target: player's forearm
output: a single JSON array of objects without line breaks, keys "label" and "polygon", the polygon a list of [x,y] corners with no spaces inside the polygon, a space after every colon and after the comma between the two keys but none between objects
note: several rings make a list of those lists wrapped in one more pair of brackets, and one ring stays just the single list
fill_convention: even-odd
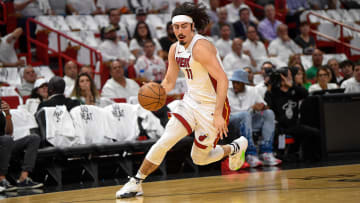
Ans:
[{"label": "player's forearm", "polygon": [[227,95],[228,87],[228,80],[226,76],[222,78],[217,80],[217,94],[216,105],[214,114],[217,115],[221,115],[223,111],[224,106]]},{"label": "player's forearm", "polygon": [[162,82],[161,85],[165,90],[167,95],[173,88],[174,88],[176,83],[174,82],[169,81],[166,77]]}]

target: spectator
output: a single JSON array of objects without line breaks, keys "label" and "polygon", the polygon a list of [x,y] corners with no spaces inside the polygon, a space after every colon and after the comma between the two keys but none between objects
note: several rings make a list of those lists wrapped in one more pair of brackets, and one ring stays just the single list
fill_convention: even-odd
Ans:
[{"label": "spectator", "polygon": [[232,47],[232,51],[224,57],[223,61],[224,69],[225,73],[230,77],[233,73],[235,71],[238,69],[248,66],[251,66],[254,61],[250,56],[244,54],[242,50],[242,46],[243,42],[240,38],[236,38],[233,40]]},{"label": "spectator", "polygon": [[21,60],[18,59],[14,45],[19,38],[23,32],[22,28],[16,28],[12,33],[8,34],[5,36],[0,38],[0,67],[14,67],[23,66],[25,65],[25,61]]},{"label": "spectator", "polygon": [[348,79],[342,83],[341,88],[345,88],[345,93],[359,93],[360,91],[360,63],[356,64],[354,68],[353,77],[352,77]]},{"label": "spectator", "polygon": [[39,110],[43,107],[54,107],[58,105],[65,105],[68,111],[77,106],[80,105],[80,102],[76,100],[73,100],[64,96],[65,85],[65,81],[61,77],[57,76],[53,76],[50,80],[48,84],[48,94],[49,96],[47,101],[44,101],[39,104],[38,109]]},{"label": "spectator", "polygon": [[250,19],[256,23],[258,22],[258,21],[251,11],[249,7],[244,3],[244,0],[232,0],[232,3],[226,5],[225,8],[227,9],[228,17],[228,22],[233,23],[239,20],[239,11],[243,8],[247,8],[250,12]]},{"label": "spectator", "polygon": [[265,98],[265,94],[267,90],[267,82],[268,84],[270,74],[275,70],[275,68],[273,64],[269,61],[265,61],[262,65],[261,69],[261,73],[263,77],[264,81],[258,84],[257,84],[255,88],[256,88],[258,94],[263,98]]},{"label": "spectator", "polygon": [[268,48],[269,54],[272,57],[276,57],[280,60],[285,62],[287,65],[290,56],[294,54],[301,53],[301,49],[300,48],[288,35],[288,30],[287,25],[282,24],[278,26],[277,30],[278,36],[275,40],[271,41]]},{"label": "spectator", "polygon": [[131,96],[137,96],[139,88],[139,85],[134,81],[130,79],[126,78],[125,79],[124,72],[123,63],[120,61],[113,61],[111,64],[110,69],[111,79],[107,80],[102,90],[102,94],[101,95],[102,97],[111,98],[128,98]]},{"label": "spectator", "polygon": [[109,61],[117,59],[122,60],[127,63],[125,65],[129,65],[134,63],[135,59],[134,55],[132,55],[126,43],[122,41],[118,41],[116,32],[117,28],[112,25],[109,25],[109,26],[103,29],[104,36],[103,34],[103,36],[105,40],[100,44],[98,48],[101,53],[103,57],[103,61]]},{"label": "spectator", "polygon": [[295,15],[296,13],[300,13],[304,11],[305,10],[310,8],[308,3],[307,0],[287,0],[286,3],[287,8],[288,10],[288,14],[291,15]]},{"label": "spectator", "polygon": [[242,69],[244,70],[244,71],[248,73],[248,78],[249,84],[247,85],[254,86],[254,74],[251,67],[246,67]]},{"label": "spectator", "polygon": [[159,42],[163,51],[164,55],[163,54],[163,59],[167,61],[168,59],[168,53],[171,45],[177,41],[177,40],[172,27],[172,21],[168,22],[166,28],[167,32],[167,36],[160,38]]},{"label": "spectator", "polygon": [[[19,139],[15,140],[11,137],[13,133],[13,124],[11,119],[10,108],[8,104],[4,101],[1,101],[0,124],[0,187],[2,187],[7,191],[13,191],[17,189],[33,189],[42,187],[44,183],[38,183],[34,181],[29,177],[29,173],[31,173],[34,168],[37,156],[37,151],[39,147],[40,143],[40,139],[39,135],[35,134],[31,134]],[[11,157],[18,159],[18,156],[21,156],[23,160],[21,168],[22,168],[22,171],[16,186],[11,185],[5,176],[7,175],[9,164]]]},{"label": "spectator", "polygon": [[228,15],[227,10],[223,7],[222,7],[217,10],[218,18],[218,22],[213,24],[211,28],[211,32],[210,32],[212,37],[219,38],[221,37],[220,30],[221,25],[226,24],[230,25],[230,38],[233,39],[235,35],[235,32],[233,26],[230,22],[227,21],[227,17]]},{"label": "spectator", "polygon": [[232,41],[230,37],[231,32],[229,24],[222,24],[220,28],[220,30],[221,38],[219,39],[215,42],[215,46],[217,49],[222,60],[229,52],[230,54],[231,50]]},{"label": "spectator", "polygon": [[338,61],[336,60],[338,59],[333,58],[328,60],[327,64],[333,71],[335,75],[336,79],[336,83],[338,84],[342,81],[344,77],[341,75]]},{"label": "spectator", "polygon": [[[256,167],[263,164],[272,166],[280,164],[281,160],[276,159],[273,155],[273,149],[272,149],[274,137],[275,123],[275,117],[273,112],[267,107],[266,103],[260,95],[258,95],[256,89],[247,85],[249,84],[247,72],[240,69],[234,72],[233,76],[230,78],[233,88],[228,90],[228,95],[230,106],[232,110],[229,121],[229,128],[235,128],[237,133],[236,137],[245,136],[249,142],[247,151],[246,160],[251,167]],[[259,160],[255,144],[253,140],[253,131],[260,131],[263,138],[260,145],[260,157],[262,161]]]},{"label": "spectator", "polygon": [[344,79],[339,83],[341,84],[346,80],[352,77],[353,77],[354,65],[354,63],[353,62],[349,60],[346,60],[340,63],[340,68],[342,73],[344,77]]},{"label": "spectator", "polygon": [[144,50],[145,54],[139,57],[135,65],[136,73],[138,78],[142,78],[146,81],[152,81],[161,82],[164,78],[166,70],[166,66],[164,62],[159,56],[155,55],[155,43],[151,40],[146,40],[144,44]]},{"label": "spectator", "polygon": [[37,78],[37,75],[35,71],[31,65],[28,65],[25,69],[24,67],[23,76],[23,80],[21,85],[22,86],[18,88],[21,96],[25,96],[30,95],[32,90],[34,87],[35,82]]},{"label": "spectator", "polygon": [[299,32],[299,25],[301,25],[300,21],[300,17],[304,10],[309,9],[309,5],[307,2],[307,0],[287,0],[286,3],[286,8],[277,8],[280,9],[286,9],[287,13],[286,14],[286,19],[285,21],[287,25],[292,24],[294,24],[295,25],[291,27],[293,28],[289,30],[289,34],[291,38],[295,38],[296,36]]},{"label": "spectator", "polygon": [[309,91],[310,93],[316,91],[330,89],[336,89],[338,88],[337,84],[333,83],[329,83],[329,78],[330,76],[328,71],[326,67],[319,67],[318,70],[316,78],[317,78],[317,83],[310,86]]},{"label": "spectator", "polygon": [[[149,4],[151,8],[149,12],[150,13],[170,13],[170,3],[174,3],[172,2],[167,1],[169,0],[149,0],[149,1],[148,5]],[[172,9],[171,10],[172,12]]]},{"label": "spectator", "polygon": [[90,66],[82,66],[80,69],[79,74],[86,73],[93,79],[94,77],[94,72],[92,67]]},{"label": "spectator", "polygon": [[144,8],[139,8],[137,9],[136,10],[136,21],[137,23],[135,23],[128,24],[128,28],[130,33],[130,35],[134,37],[135,33],[137,30],[137,24],[138,23],[142,22],[142,23],[146,23],[147,26],[148,24],[148,30],[153,38],[157,38],[157,34],[155,28],[155,27],[152,21],[147,18],[147,14],[148,14],[147,10]]},{"label": "spectator", "polygon": [[34,88],[31,93],[30,98],[38,99],[40,101],[38,102],[46,101],[48,98],[48,83],[45,79],[41,78],[39,79],[37,79],[35,83]]},{"label": "spectator", "polygon": [[266,17],[259,23],[258,28],[259,33],[261,34],[264,39],[270,42],[278,37],[277,34],[278,27],[281,23],[281,22],[275,19],[275,9],[273,5],[271,4],[269,4],[265,6],[265,15]]},{"label": "spectator", "polygon": [[291,67],[297,64],[301,64],[302,66],[301,55],[302,54],[294,54],[290,56],[289,59],[288,63],[288,67]]},{"label": "spectator", "polygon": [[260,66],[262,61],[263,61],[268,57],[267,55],[267,51],[264,45],[259,39],[256,29],[254,26],[249,26],[247,29],[247,38],[243,44],[244,53],[245,52],[249,52],[254,58],[256,65],[254,66],[256,69],[256,71],[259,71],[261,69],[257,67]]},{"label": "spectator", "polygon": [[306,22],[302,22],[300,25],[300,35],[297,36],[294,40],[298,46],[299,45],[303,50],[303,53],[306,54],[312,54],[312,53],[316,47],[316,44],[314,39],[310,34],[310,25]]},{"label": "spectator", "polygon": [[102,12],[100,13],[107,13],[110,9],[114,8],[119,10],[120,13],[128,13],[130,11],[128,6],[128,2],[127,1],[111,0],[97,0],[96,4],[97,8],[98,9]]},{"label": "spectator", "polygon": [[323,10],[328,8],[328,3],[332,1],[330,0],[331,1],[327,0],[311,0],[310,2],[309,0],[310,8],[313,10]]},{"label": "spectator", "polygon": [[45,79],[41,78],[39,79],[37,79],[35,83],[34,88],[31,92],[30,98],[27,99],[25,105],[26,110],[32,114],[33,115],[35,114],[37,110],[40,103],[47,100],[48,98],[48,83]]},{"label": "spectator", "polygon": [[36,16],[53,14],[54,13],[51,9],[50,6],[49,1],[44,1],[38,2],[38,0],[15,0],[14,2],[14,6],[15,10],[19,12],[23,17],[32,17]]},{"label": "spectator", "polygon": [[72,99],[76,99],[80,101],[80,104],[93,105],[100,105],[99,97],[99,93],[94,82],[90,76],[86,73],[82,73],[77,76],[77,77],[75,85],[71,94]]},{"label": "spectator", "polygon": [[[27,52],[27,40],[26,38],[27,34],[26,23],[28,18],[35,18],[33,17],[44,15],[48,15],[53,13],[50,8],[49,2],[47,1],[29,0],[14,0],[14,8],[17,13],[18,13],[20,17],[18,17],[17,22],[18,27],[21,27],[25,32],[19,39],[20,49],[23,53]],[[30,35],[32,38],[36,38],[35,32],[36,28],[36,24],[32,23],[29,23]]]},{"label": "spectator", "polygon": [[240,19],[237,21],[236,21],[233,25],[235,32],[235,37],[239,37],[243,39],[244,40],[246,40],[247,36],[247,30],[249,26],[252,26],[256,28],[256,23],[250,20],[249,15],[250,17],[250,11],[248,7],[244,7],[239,10]]},{"label": "spectator", "polygon": [[76,0],[67,0],[67,7],[69,11],[73,14],[78,15],[93,15],[100,14],[101,12],[100,8],[98,9],[96,8],[94,0],[80,0],[82,1]]},{"label": "spectator", "polygon": [[307,80],[305,70],[302,64],[301,63],[297,63],[291,66],[297,69],[294,70],[296,70],[294,73],[291,69],[292,75],[294,79],[295,84],[298,85],[302,86],[307,90],[309,89],[312,84],[312,83]]},{"label": "spectator", "polygon": [[210,23],[217,23],[218,21],[217,9],[218,9],[220,4],[219,0],[210,0],[209,3],[210,8],[208,10],[207,8],[207,13],[210,19]]},{"label": "spectator", "polygon": [[60,15],[65,16],[66,14],[67,4],[67,0],[57,1],[59,0],[48,0],[49,2],[50,7],[52,11],[52,14],[55,15]]},{"label": "spectator", "polygon": [[329,78],[328,82],[331,83],[337,84],[336,77],[334,71],[331,69],[332,68],[326,65],[324,66],[329,74]]},{"label": "spectator", "polygon": [[144,54],[143,46],[145,41],[148,40],[152,40],[155,42],[156,46],[156,53],[161,50],[161,47],[158,41],[154,38],[152,38],[152,36],[149,30],[149,26],[144,22],[138,22],[136,26],[135,32],[133,38],[130,42],[129,48],[132,54],[136,57],[138,57]]},{"label": "spectator", "polygon": [[130,38],[129,35],[129,31],[126,26],[121,26],[119,25],[120,21],[120,13],[118,9],[112,8],[113,9],[109,9],[108,14],[109,20],[109,24],[116,28],[116,32],[117,40],[124,41],[122,42],[129,43]]},{"label": "spectator", "polygon": [[299,115],[299,107],[300,101],[307,97],[308,93],[306,89],[299,85],[294,85],[291,72],[285,67],[280,70],[281,81],[275,80],[273,84],[269,86],[269,89],[266,94],[265,99],[268,105],[273,111],[275,114],[275,118],[277,121],[277,126],[276,126],[278,134],[282,134],[289,135],[294,137],[295,141],[294,147],[299,146],[303,147],[302,151],[305,159],[319,159],[321,146],[320,141],[320,136],[319,129],[314,128],[306,125],[300,124]]},{"label": "spectator", "polygon": [[71,93],[74,87],[75,81],[77,77],[78,73],[78,67],[76,63],[72,61],[69,61],[65,64],[64,69],[65,74],[63,78],[65,82],[66,87],[65,88],[65,94],[67,97],[70,96]]},{"label": "spectator", "polygon": [[312,54],[312,59],[313,65],[306,71],[306,75],[309,80],[313,83],[317,82],[316,81],[316,75],[318,71],[318,69],[322,66],[323,60],[323,52],[321,50],[317,49],[316,48]]}]

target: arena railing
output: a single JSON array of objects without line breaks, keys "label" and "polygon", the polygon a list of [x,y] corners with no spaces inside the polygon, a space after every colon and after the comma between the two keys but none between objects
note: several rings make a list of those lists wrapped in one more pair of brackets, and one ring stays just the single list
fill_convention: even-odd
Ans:
[{"label": "arena railing", "polygon": [[357,51],[360,51],[360,48],[358,47],[353,46],[350,44],[346,42],[346,37],[344,37],[344,28],[346,28],[356,32],[359,32],[360,34],[360,29],[358,29],[354,27],[335,20],[321,15],[317,13],[311,11],[306,14],[307,21],[311,26],[310,16],[312,15],[322,19],[330,22],[336,25],[340,26],[340,35],[339,39],[337,39],[313,29],[310,29],[310,32],[313,34],[320,36],[329,40],[337,44],[341,45],[339,52],[344,53],[349,57],[350,57],[350,52],[345,51],[345,47],[351,49],[353,49]]},{"label": "arena railing", "polygon": [[2,19],[0,21],[0,25],[2,24],[6,24],[7,22],[7,10],[6,6],[4,2],[0,0],[0,3],[2,11]]},{"label": "arena railing", "polygon": [[[100,79],[103,72],[103,65],[102,56],[100,52],[93,48],[77,40],[72,38],[67,35],[52,28],[32,18],[28,18],[26,23],[27,45],[28,53],[27,61],[28,59],[28,64],[32,64],[31,43],[32,43],[45,49],[48,53],[49,50],[58,56],[58,60],[59,72],[60,76],[63,76],[63,63],[62,59],[71,60],[79,66],[85,65],[89,65],[93,68],[96,75],[100,75]],[[61,43],[61,37],[65,38],[70,41],[79,45],[80,46],[85,48],[89,50],[90,58],[90,64],[80,64],[77,60],[62,52]],[[46,44],[38,40],[31,37],[30,32],[30,23],[33,23],[44,28],[49,31],[56,33],[57,37],[57,50],[51,48]],[[99,71],[96,71],[95,67],[99,62],[100,67]],[[95,62],[93,61],[95,56]],[[102,85],[104,81],[101,81]]]}]

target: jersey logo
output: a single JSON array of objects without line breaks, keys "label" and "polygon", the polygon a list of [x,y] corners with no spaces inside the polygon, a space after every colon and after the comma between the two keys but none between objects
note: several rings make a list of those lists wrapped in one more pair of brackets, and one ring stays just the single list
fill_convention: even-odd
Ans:
[{"label": "jersey logo", "polygon": [[204,141],[207,137],[209,135],[206,134],[204,135],[200,135],[198,139],[200,140],[198,141]]},{"label": "jersey logo", "polygon": [[180,68],[189,68],[190,66],[189,64],[191,56],[187,57],[189,58],[177,57],[176,56],[176,61]]},{"label": "jersey logo", "polygon": [[186,73],[188,79],[192,80],[193,78],[192,70],[191,69],[189,63],[191,58],[191,54],[188,58],[178,57],[175,58],[177,63],[178,64],[180,68],[185,69]]}]

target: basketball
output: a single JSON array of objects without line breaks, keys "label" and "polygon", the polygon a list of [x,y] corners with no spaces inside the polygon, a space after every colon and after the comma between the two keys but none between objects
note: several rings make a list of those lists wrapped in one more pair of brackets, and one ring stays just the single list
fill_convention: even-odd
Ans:
[{"label": "basketball", "polygon": [[140,89],[138,93],[138,100],[140,104],[143,108],[148,110],[151,111],[155,111],[159,109],[165,105],[166,101],[166,94],[165,89],[159,84],[154,82],[150,82],[145,84],[140,88]]}]

